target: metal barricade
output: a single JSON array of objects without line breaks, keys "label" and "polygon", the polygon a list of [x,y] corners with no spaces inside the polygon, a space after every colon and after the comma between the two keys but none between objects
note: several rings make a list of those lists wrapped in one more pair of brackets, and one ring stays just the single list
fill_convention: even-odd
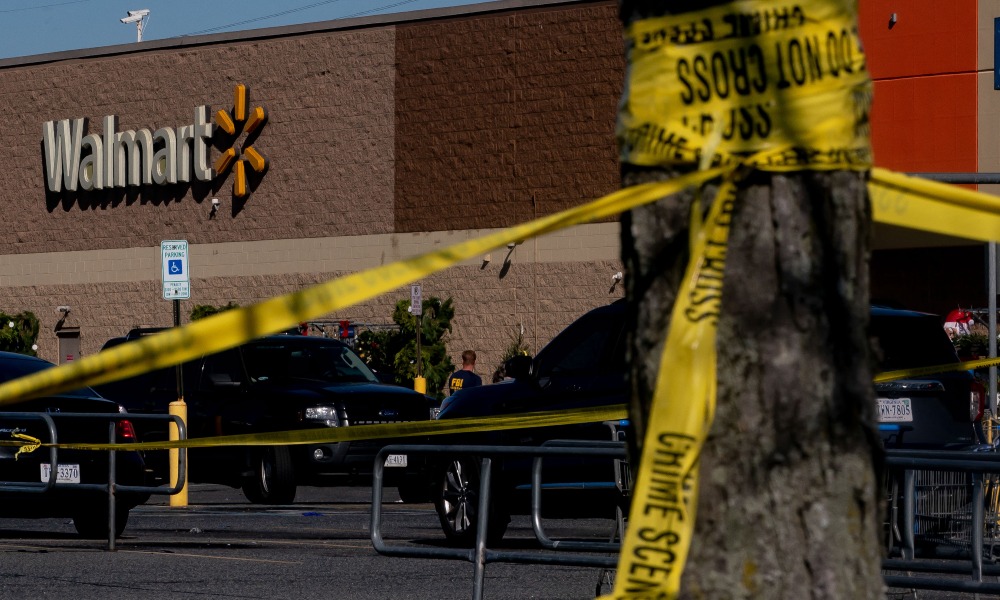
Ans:
[{"label": "metal barricade", "polygon": [[[50,476],[46,482],[17,482],[0,481],[0,492],[15,492],[44,493],[55,488],[87,489],[106,492],[108,496],[109,535],[108,544],[108,551],[115,551],[115,530],[116,496],[120,492],[162,495],[174,495],[181,491],[186,480],[186,452],[179,452],[178,469],[179,476],[177,485],[172,487],[137,485],[121,485],[117,483],[116,470],[116,451],[108,451],[108,483],[61,483],[57,481],[59,469],[58,448],[51,445],[49,452]],[[186,426],[179,417],[170,415],[147,415],[127,413],[77,413],[59,412],[59,420],[103,420],[108,422],[109,428],[107,443],[116,444],[116,424],[121,421],[137,422],[143,420],[172,422],[177,428],[180,441],[186,439]],[[0,419],[12,421],[40,420],[45,424],[50,438],[42,443],[58,444],[58,434],[55,422],[48,413],[12,412],[0,412]]]},{"label": "metal barricade", "polygon": [[[624,460],[626,454],[624,442],[594,442],[589,445],[555,446],[424,445],[392,445],[384,447],[376,456],[373,467],[371,529],[371,540],[376,551],[383,555],[399,557],[461,560],[474,563],[473,588],[473,600],[482,600],[486,564],[492,562],[590,567],[612,569],[617,566],[617,548],[613,549],[615,556],[595,556],[582,553],[587,551],[604,552],[610,550],[604,545],[572,548],[580,553],[564,553],[548,551],[515,551],[487,549],[486,542],[491,494],[490,486],[493,458],[514,456],[527,457],[581,456]],[[473,548],[430,548],[386,545],[381,532],[382,515],[381,508],[383,492],[385,461],[389,454],[456,456],[481,456],[481,468],[476,537]],[[533,496],[535,492],[536,481],[533,477]]]},{"label": "metal barricade", "polygon": [[[622,539],[625,533],[629,504],[631,500],[631,471],[629,463],[625,458],[614,458],[611,481],[618,491],[618,500],[615,507],[615,524],[607,542],[584,542],[573,540],[556,540],[549,537],[543,528],[541,516],[542,512],[542,470],[543,456],[534,458],[532,470],[531,520],[534,534],[539,543],[546,549],[555,550],[563,549],[568,550],[606,552],[619,552]],[[545,442],[541,446],[582,447],[599,445],[603,447],[617,447],[625,442],[623,429],[624,421],[610,421],[605,423],[610,429],[611,441],[605,443],[579,440],[552,440]],[[595,596],[602,595],[606,586],[609,592],[614,588],[615,568],[604,568],[599,575],[595,590]]]},{"label": "metal barricade", "polygon": [[[888,505],[889,551],[901,555],[883,560],[882,570],[945,574],[969,573],[969,580],[911,575],[885,575],[886,584],[891,587],[1000,594],[1000,583],[983,582],[983,575],[1000,576],[1000,566],[983,563],[993,560],[993,549],[1000,540],[1000,483],[1000,456],[994,452],[975,452],[887,450],[886,462],[890,475],[886,483]],[[929,556],[917,556],[917,541],[925,545],[933,544],[936,551]]]}]

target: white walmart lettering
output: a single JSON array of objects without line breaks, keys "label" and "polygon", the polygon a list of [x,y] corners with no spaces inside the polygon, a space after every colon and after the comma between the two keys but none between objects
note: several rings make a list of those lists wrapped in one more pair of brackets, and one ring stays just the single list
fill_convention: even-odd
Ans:
[{"label": "white walmart lettering", "polygon": [[195,107],[193,124],[181,126],[176,129],[168,127],[161,128],[152,133],[147,129],[117,132],[118,118],[112,114],[103,118],[104,135],[87,134],[88,120],[83,118],[44,122],[42,127],[47,188],[52,192],[75,191],[80,188],[86,191],[155,184],[160,185],[189,182],[194,178],[203,182],[211,181],[216,174],[209,164],[209,144],[215,127],[209,119],[209,106]]}]

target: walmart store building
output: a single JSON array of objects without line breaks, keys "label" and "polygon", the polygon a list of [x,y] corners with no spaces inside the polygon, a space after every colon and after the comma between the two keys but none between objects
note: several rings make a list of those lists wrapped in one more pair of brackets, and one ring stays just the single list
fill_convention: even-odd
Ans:
[{"label": "walmart store building", "polygon": [[[38,354],[57,363],[96,352],[106,340],[136,326],[167,326],[173,323],[172,302],[163,298],[160,242],[188,240],[191,299],[180,302],[184,321],[195,304],[249,304],[355,271],[381,265],[570,207],[618,188],[613,126],[625,63],[615,2],[508,2],[66,52],[0,62],[0,146],[0,185],[5,225],[0,241],[0,311],[32,311],[42,320]],[[457,311],[449,349],[457,365],[463,348],[479,351],[479,373],[487,377],[520,327],[535,351],[580,313],[621,296],[621,285],[611,292],[612,276],[620,270],[618,223],[605,221],[499,250],[422,281],[423,297],[452,297]],[[396,301],[410,296],[408,288],[324,318],[388,324]]]},{"label": "walmart store building", "polygon": [[[182,302],[182,316],[197,304],[248,304],[575,206],[619,188],[613,124],[624,75],[624,50],[615,0],[505,0],[470,6],[217,35],[162,40],[0,61],[0,190],[4,226],[0,241],[0,312],[32,311],[43,321],[38,354],[58,363],[98,351],[104,341],[137,326],[168,326],[173,320],[171,302],[163,298],[160,245],[163,240],[188,240],[192,297]],[[992,68],[993,16],[1000,16],[996,0],[981,0],[944,15],[931,0],[915,0],[903,8],[879,0],[862,5],[862,31],[876,88],[872,130],[877,164],[903,171],[1000,171]],[[480,351],[479,374],[490,374],[504,349],[521,328],[533,352],[582,312],[622,296],[611,278],[621,270],[619,225],[609,220],[498,250],[421,281],[424,296],[452,297],[457,311],[449,347],[454,362],[466,347]],[[878,228],[872,266],[873,294],[925,310],[945,313],[956,303],[984,305],[982,245]],[[324,318],[372,324],[388,323],[395,302],[410,295],[402,290]]]}]

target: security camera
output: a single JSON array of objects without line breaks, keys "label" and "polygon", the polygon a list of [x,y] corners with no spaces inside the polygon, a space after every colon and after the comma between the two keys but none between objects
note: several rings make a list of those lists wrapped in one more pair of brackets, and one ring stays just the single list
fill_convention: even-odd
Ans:
[{"label": "security camera", "polygon": [[139,10],[131,10],[127,11],[129,16],[135,16],[142,17],[148,15],[151,11],[148,9],[141,9]]},{"label": "security camera", "polygon": [[213,198],[212,197],[211,202],[212,207],[218,207],[220,204],[220,200],[217,198]]},{"label": "security camera", "polygon": [[612,280],[613,282],[617,282],[621,281],[623,277],[623,273],[620,271],[618,272],[617,272],[612,276]]},{"label": "security camera", "polygon": [[[125,24],[138,22],[143,19],[143,15],[131,15],[120,19],[120,23],[121,22]],[[128,11],[131,13],[132,11]]]},{"label": "security camera", "polygon": [[62,314],[71,312],[70,311],[70,306],[66,305],[62,305],[64,306],[59,306],[56,308],[57,314]]}]

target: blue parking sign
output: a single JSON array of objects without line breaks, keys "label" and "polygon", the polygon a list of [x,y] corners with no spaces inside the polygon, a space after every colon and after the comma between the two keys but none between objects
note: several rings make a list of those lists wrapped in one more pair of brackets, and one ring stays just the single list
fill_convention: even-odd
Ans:
[{"label": "blue parking sign", "polygon": [[163,298],[167,300],[190,299],[190,278],[188,258],[188,242],[184,240],[165,240],[160,243],[161,251],[161,259],[163,290]]}]

